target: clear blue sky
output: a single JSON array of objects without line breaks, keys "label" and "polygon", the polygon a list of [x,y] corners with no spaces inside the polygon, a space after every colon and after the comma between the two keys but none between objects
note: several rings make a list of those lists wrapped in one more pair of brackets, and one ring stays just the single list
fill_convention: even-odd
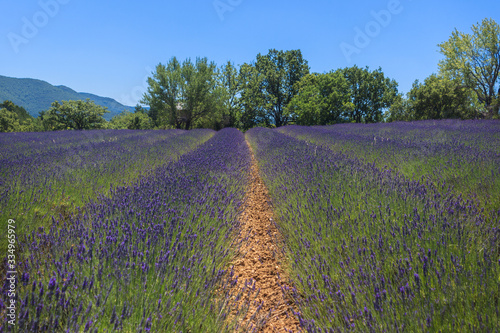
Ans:
[{"label": "clear blue sky", "polygon": [[[469,32],[471,26],[485,18],[492,18],[500,23],[500,0],[465,1],[461,0],[356,0],[348,1],[320,0],[316,1],[228,0],[145,1],[89,0],[0,0],[1,17],[0,24],[0,75],[41,79],[55,85],[65,85],[79,92],[87,92],[114,98],[125,104],[134,105],[144,90],[145,79],[159,62],[166,63],[173,56],[183,59],[206,56],[220,65],[231,59],[236,65],[253,61],[258,53],[266,53],[270,49],[301,49],[313,72],[323,72],[354,65],[375,69],[380,66],[387,76],[398,81],[400,91],[406,93],[415,79],[422,80],[436,71],[440,59],[437,44],[446,41],[454,29]],[[356,52],[346,56],[341,45],[356,48]],[[357,32],[368,30],[369,41],[360,37],[356,41]],[[372,13],[387,13],[391,16],[382,15],[377,23]]]}]

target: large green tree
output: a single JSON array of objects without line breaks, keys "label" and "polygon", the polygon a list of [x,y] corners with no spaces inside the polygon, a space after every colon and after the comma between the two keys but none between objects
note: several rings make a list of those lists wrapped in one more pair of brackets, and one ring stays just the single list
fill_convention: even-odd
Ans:
[{"label": "large green tree", "polygon": [[184,84],[181,74],[182,66],[175,56],[173,57],[166,66],[161,63],[157,65],[155,70],[148,79],[149,89],[144,95],[141,103],[148,105],[150,109],[148,113],[156,127],[167,125],[177,128],[181,128],[182,124],[178,116],[178,110],[182,96],[181,92]]},{"label": "large green tree", "polygon": [[11,112],[17,113],[16,114],[18,119],[22,122],[26,121],[33,120],[33,118],[26,110],[26,109],[20,106],[14,104],[12,101],[7,100],[0,104],[0,108],[4,108]]},{"label": "large green tree", "polygon": [[395,98],[388,111],[384,113],[385,122],[404,121],[409,121],[414,120],[409,106],[409,102],[407,98],[402,94],[398,94]]},{"label": "large green tree", "polygon": [[41,114],[42,121],[49,125],[48,130],[61,130],[68,129],[83,130],[104,128],[106,125],[106,121],[103,117],[104,114],[109,112],[107,108],[96,104],[88,98],[86,101],[78,100],[63,101],[60,103],[57,101],[53,102],[51,108]]},{"label": "large green tree", "polygon": [[382,121],[384,112],[389,109],[392,104],[395,100],[398,93],[398,85],[396,81],[385,77],[381,69],[370,71],[367,66],[365,69],[355,66],[337,70],[346,78],[349,88],[348,93],[350,100],[350,110],[346,108],[344,115],[348,121],[359,123],[372,123]]},{"label": "large green tree", "polygon": [[297,84],[297,93],[292,99],[287,110],[295,123],[301,125],[325,125],[343,122],[345,112],[352,109],[349,96],[349,86],[345,77],[339,72],[329,72],[331,73],[321,74],[316,73],[305,75]]},{"label": "large green tree", "polygon": [[123,111],[123,112],[113,117],[109,123],[107,128],[116,129],[131,129],[133,130],[150,129],[153,127],[151,118],[147,114],[143,112],[137,112],[137,111],[133,113],[128,111]]},{"label": "large green tree", "polygon": [[34,131],[41,130],[38,125],[38,121],[31,116],[23,107],[16,105],[12,102],[7,100],[0,104],[0,131],[5,132],[15,132]]},{"label": "large green tree", "polygon": [[442,119],[453,118],[468,119],[473,118],[475,112],[473,102],[473,97],[470,90],[459,83],[461,82],[444,77],[440,77],[434,74],[425,79],[423,85],[417,81],[414,84],[408,95],[410,106],[410,111],[414,120],[433,119]]},{"label": "large green tree", "polygon": [[240,120],[243,131],[256,126],[265,126],[269,127],[271,125],[269,117],[266,116],[266,109],[264,108],[265,102],[263,91],[263,76],[258,74],[258,73],[254,65],[244,63],[240,68],[239,73],[239,77],[241,88],[241,92],[239,100],[239,106],[241,114]]},{"label": "large green tree", "polygon": [[242,97],[243,112],[248,114],[243,114],[243,118],[245,122],[279,126],[287,125],[291,119],[290,115],[285,110],[292,99],[297,93],[298,88],[296,84],[303,77],[309,73],[309,67],[300,50],[292,50],[286,51],[271,49],[266,55],[258,54],[254,64],[242,66],[242,79],[244,83],[244,90]]},{"label": "large green tree", "polygon": [[182,76],[186,84],[183,90],[183,99],[179,113],[181,120],[185,126],[185,129],[189,129],[194,125],[196,125],[196,121],[215,115],[219,110],[219,99],[220,95],[218,90],[217,75],[217,67],[214,62],[208,62],[207,58],[198,58],[194,64],[190,60],[186,60],[183,64],[182,72]]},{"label": "large green tree", "polygon": [[478,116],[474,93],[469,89],[461,84],[458,80],[433,74],[427,78],[421,84],[418,80],[414,82],[412,88],[405,99],[400,95],[390,109],[387,121],[405,120],[446,119],[450,118],[469,119],[474,118]]},{"label": "large green tree", "polygon": [[158,65],[152,77],[148,78],[149,88],[140,102],[150,106],[149,114],[157,127],[170,127],[190,129],[200,123],[205,123],[206,117],[212,117],[220,111],[220,93],[217,80],[218,72],[215,63],[208,62],[207,58],[197,58],[194,64],[189,58],[181,64],[174,56],[166,66],[162,64]]},{"label": "large green tree", "polygon": [[219,84],[220,98],[222,110],[221,115],[221,123],[219,127],[240,127],[240,122],[241,116],[239,100],[242,90],[242,84],[237,68],[229,61],[219,69]]},{"label": "large green tree", "polygon": [[10,111],[6,108],[0,108],[0,132],[15,132],[20,131],[20,128],[19,119],[15,112]]},{"label": "large green tree", "polygon": [[472,26],[472,34],[463,33],[455,29],[448,41],[438,45],[440,47],[440,51],[445,57],[439,64],[441,73],[452,79],[457,79],[465,86],[474,90],[478,99],[485,106],[485,116],[490,118],[498,115],[500,106],[499,95],[500,97],[500,26],[492,19],[484,19],[482,22]]}]

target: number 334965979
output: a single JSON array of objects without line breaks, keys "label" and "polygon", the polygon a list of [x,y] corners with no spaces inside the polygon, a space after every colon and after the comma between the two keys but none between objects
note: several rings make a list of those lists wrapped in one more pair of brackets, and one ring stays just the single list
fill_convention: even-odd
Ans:
[{"label": "number 334965979", "polygon": [[8,237],[7,235],[8,241],[8,259],[8,264],[14,264],[15,266],[15,244],[16,240],[15,225],[14,226],[15,221],[11,219],[9,220],[8,221]]}]

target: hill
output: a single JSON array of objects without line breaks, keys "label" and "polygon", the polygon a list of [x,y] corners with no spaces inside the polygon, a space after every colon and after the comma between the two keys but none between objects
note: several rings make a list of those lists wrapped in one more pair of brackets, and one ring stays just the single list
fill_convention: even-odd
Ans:
[{"label": "hill", "polygon": [[125,110],[133,112],[135,107],[125,106],[111,98],[103,97],[87,93],[79,93],[68,87],[64,86],[55,86],[45,81],[28,78],[13,78],[0,75],[0,103],[6,100],[10,100],[15,104],[24,107],[32,117],[37,117],[40,111],[46,110],[50,108],[52,102],[66,100],[85,100],[88,98],[92,100],[97,104],[108,108],[109,113],[103,117],[108,120]]}]

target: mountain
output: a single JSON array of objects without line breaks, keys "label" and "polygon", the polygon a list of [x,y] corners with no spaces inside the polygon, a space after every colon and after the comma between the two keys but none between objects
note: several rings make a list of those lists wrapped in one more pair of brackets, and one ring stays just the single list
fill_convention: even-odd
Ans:
[{"label": "mountain", "polygon": [[15,104],[24,107],[30,115],[37,117],[40,111],[49,109],[54,101],[73,100],[85,100],[88,98],[92,100],[97,104],[108,108],[109,113],[105,114],[104,118],[108,120],[125,110],[133,112],[135,107],[125,106],[113,99],[99,96],[93,94],[77,92],[65,86],[54,86],[45,81],[27,78],[13,78],[0,75],[0,103],[6,100],[10,100]]}]

